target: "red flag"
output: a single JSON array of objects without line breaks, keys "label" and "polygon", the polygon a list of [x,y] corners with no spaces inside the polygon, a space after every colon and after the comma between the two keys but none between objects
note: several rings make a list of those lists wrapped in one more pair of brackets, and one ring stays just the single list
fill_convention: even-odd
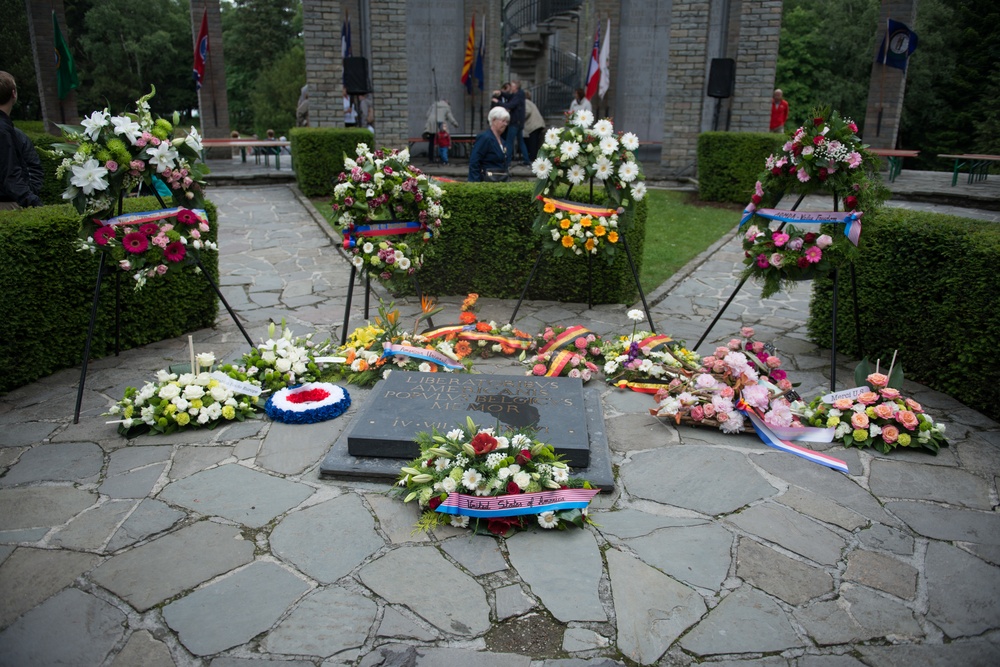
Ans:
[{"label": "red flag", "polygon": [[595,34],[595,39],[592,52],[592,56],[588,71],[585,96],[589,101],[597,92],[599,83],[601,76],[601,71],[599,61],[600,37],[598,24]]},{"label": "red flag", "polygon": [[475,15],[473,14],[470,30],[466,46],[462,71],[461,81],[465,86],[468,92],[472,93],[472,73],[476,51],[475,46]]},{"label": "red flag", "polygon": [[197,40],[195,44],[194,55],[193,76],[196,83],[196,88],[200,90],[202,81],[204,76],[205,64],[208,60],[209,52],[208,21],[207,12],[207,8],[203,15],[201,26]]}]

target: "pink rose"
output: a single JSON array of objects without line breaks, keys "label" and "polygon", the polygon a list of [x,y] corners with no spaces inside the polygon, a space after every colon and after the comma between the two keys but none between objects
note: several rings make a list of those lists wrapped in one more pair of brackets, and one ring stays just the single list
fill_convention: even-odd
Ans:
[{"label": "pink rose", "polygon": [[788,242],[787,246],[790,250],[797,251],[801,250],[804,242],[801,237],[797,237]]},{"label": "pink rose", "polygon": [[816,244],[819,248],[824,249],[833,244],[833,240],[830,236],[826,234],[821,234],[816,240]]},{"label": "pink rose", "polygon": [[898,428],[892,425],[887,425],[882,427],[881,437],[886,444],[892,444],[897,441],[899,434]]},{"label": "pink rose", "polygon": [[[784,378],[778,381],[778,386],[782,391],[786,391],[791,390],[793,386],[791,382]],[[784,371],[774,371],[773,375],[779,373]]]},{"label": "pink rose", "polygon": [[776,247],[782,247],[786,243],[787,243],[790,237],[787,233],[781,232],[776,231],[772,233],[772,241]]},{"label": "pink rose", "polygon": [[772,355],[767,357],[766,362],[765,362],[768,367],[772,369],[778,368],[782,362],[778,357]]},{"label": "pink rose", "polygon": [[740,329],[740,335],[746,338],[752,338],[754,335],[754,328],[746,326]]},{"label": "pink rose", "polygon": [[726,398],[732,398],[735,394],[733,388],[729,386],[725,386],[718,392],[721,397]]},{"label": "pink rose", "polygon": [[532,369],[533,375],[540,376],[544,376],[547,371],[546,365],[540,363],[535,365]]},{"label": "pink rose", "polygon": [[878,395],[874,392],[869,391],[861,394],[857,397],[857,401],[864,405],[871,405],[875,404],[878,400]]},{"label": "pink rose", "polygon": [[906,406],[912,411],[918,413],[923,412],[922,407],[919,403],[914,400],[910,398],[905,399]]},{"label": "pink rose", "polygon": [[702,421],[705,416],[705,409],[701,406],[696,406],[691,409],[690,414],[691,418],[695,421]]},{"label": "pink rose", "polygon": [[873,373],[868,375],[866,379],[869,385],[878,388],[888,387],[887,386],[889,378],[885,375],[880,373]]},{"label": "pink rose", "polygon": [[555,335],[553,331],[550,327],[547,327],[544,333],[543,334],[543,338],[546,342],[551,340],[554,336]]},{"label": "pink rose", "polygon": [[704,405],[703,409],[704,417],[707,418],[711,418],[715,416],[716,411],[714,405],[710,403]]},{"label": "pink rose", "polygon": [[574,342],[574,346],[578,349],[587,349],[587,340],[583,337],[577,337]]},{"label": "pink rose", "polygon": [[900,392],[894,388],[884,387],[879,390],[879,392],[883,398],[890,400],[893,400],[900,397]]},{"label": "pink rose", "polygon": [[[739,340],[734,338],[728,342],[728,347],[730,350],[737,351],[741,349],[742,345]],[[719,356],[721,355],[716,355]]]},{"label": "pink rose", "polygon": [[755,341],[749,348],[756,354],[760,354],[764,349],[764,344],[759,341]]},{"label": "pink rose", "polygon": [[859,130],[858,129],[857,125],[852,121],[847,123],[847,127],[853,132],[855,133]]},{"label": "pink rose", "polygon": [[783,263],[783,256],[779,253],[773,253],[769,259],[769,264],[776,268],[780,268]]},{"label": "pink rose", "polygon": [[919,425],[917,417],[912,411],[906,410],[901,410],[896,413],[895,417],[898,422],[902,424],[902,426],[908,430],[915,430]]},{"label": "pink rose", "polygon": [[885,403],[877,404],[873,409],[877,417],[881,419],[891,419],[893,415],[894,411],[892,405]]},{"label": "pink rose", "polygon": [[168,267],[164,264],[160,264],[155,269],[157,274],[162,276],[163,275],[168,271]]},{"label": "pink rose", "polygon": [[869,425],[869,419],[866,413],[862,412],[854,412],[851,417],[851,424],[857,429],[867,429]]},{"label": "pink rose", "polygon": [[848,398],[841,398],[834,401],[833,404],[833,408],[843,411],[850,410],[853,405],[853,401]]}]

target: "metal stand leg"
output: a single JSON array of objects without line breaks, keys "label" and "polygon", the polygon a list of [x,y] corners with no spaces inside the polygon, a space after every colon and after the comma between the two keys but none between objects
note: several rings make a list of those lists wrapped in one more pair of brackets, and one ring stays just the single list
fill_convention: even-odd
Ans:
[{"label": "metal stand leg", "polygon": [[623,245],[626,251],[627,257],[632,274],[643,305],[643,308],[652,333],[656,333],[655,328],[642,287],[640,282],[639,275],[637,270],[625,235],[623,234],[621,237]]},{"label": "metal stand leg", "polygon": [[860,310],[858,297],[857,282],[855,265],[852,261],[850,265],[850,270],[853,296],[854,316],[856,333],[857,351],[858,357],[863,359],[865,355],[864,356],[863,340],[860,319]]},{"label": "metal stand leg", "polygon": [[836,365],[837,343],[837,314],[838,296],[839,268],[835,267],[833,275],[832,315],[831,348],[831,382],[830,387],[832,392],[836,391]]},{"label": "metal stand leg", "polygon": [[344,320],[342,330],[341,346],[346,345],[346,339],[353,293],[354,283],[356,277],[357,269],[352,263],[349,281],[347,297],[344,314]]},{"label": "metal stand leg", "polygon": [[587,259],[588,269],[588,283],[587,287],[588,297],[587,304],[588,302],[588,309],[593,309],[592,298],[593,271],[592,264],[592,255],[588,253]]},{"label": "metal stand leg", "polygon": [[100,296],[100,290],[104,273],[106,254],[102,252],[100,258],[97,278],[95,286],[91,312],[83,355],[83,359],[74,415],[74,424],[78,424],[90,355],[92,341],[95,325]]},{"label": "metal stand leg", "polygon": [[206,279],[226,309],[251,348],[253,348],[254,344],[251,338],[246,331],[236,314],[228,303],[224,296],[201,262],[199,257],[196,262],[202,274]]},{"label": "metal stand leg", "polygon": [[120,356],[120,352],[121,346],[120,341],[121,337],[120,334],[121,326],[120,317],[121,305],[120,282],[120,272],[116,271],[114,275],[115,277],[115,355],[116,357]]},{"label": "metal stand leg", "polygon": [[[370,320],[370,305],[371,283],[370,275],[366,272],[365,277],[365,286],[364,309],[364,316],[366,320]],[[352,282],[354,275],[352,272]]]},{"label": "metal stand leg", "polygon": [[513,325],[518,311],[524,299],[529,286],[539,266],[543,256],[543,255],[540,251],[524,287],[509,321],[509,324]]}]

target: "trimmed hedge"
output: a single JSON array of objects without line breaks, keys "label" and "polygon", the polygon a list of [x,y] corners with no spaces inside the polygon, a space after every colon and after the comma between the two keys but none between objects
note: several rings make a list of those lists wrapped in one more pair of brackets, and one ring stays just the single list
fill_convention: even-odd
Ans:
[{"label": "trimmed hedge", "polygon": [[[534,182],[513,182],[502,184],[476,183],[445,183],[444,205],[450,216],[418,276],[421,291],[434,295],[462,295],[473,292],[485,297],[512,299],[519,296],[541,251],[543,258],[526,295],[528,299],[587,303],[590,283],[592,303],[633,303],[639,295],[624,250],[620,251],[611,265],[596,256],[591,263],[592,280],[588,279],[588,259],[582,256],[556,258],[542,248],[542,238],[531,228],[538,212],[533,196]],[[647,205],[644,199],[638,204],[626,236],[636,267],[641,273]],[[594,200],[603,199],[599,192]]]},{"label": "trimmed hedge", "polygon": [[[70,204],[0,212],[0,292],[5,296],[0,302],[0,392],[8,391],[64,368],[81,364],[100,257],[75,250],[81,218]],[[114,352],[115,320],[115,272],[121,275],[121,347],[126,349],[177,336],[190,331],[213,326],[217,313],[217,299],[206,278],[186,269],[152,280],[139,292],[133,291],[133,282],[127,273],[114,271],[103,280],[90,357],[97,358]],[[160,207],[154,198],[126,199],[125,211],[153,210]],[[218,253],[203,253],[202,263],[218,285]],[[217,210],[209,201],[205,205],[213,230],[206,238],[216,240]]]},{"label": "trimmed hedge", "polygon": [[291,151],[294,156],[294,169],[299,189],[308,197],[333,195],[333,179],[344,169],[344,155],[354,156],[356,146],[363,142],[374,148],[372,134],[365,128],[293,128],[290,133]]},{"label": "trimmed hedge", "polygon": [[14,124],[31,139],[39,156],[44,175],[43,187],[40,198],[44,204],[62,204],[63,183],[56,176],[56,170],[63,158],[49,151],[51,145],[62,142],[61,138],[44,132],[44,124],[40,121],[19,121]]},{"label": "trimmed hedge", "polygon": [[783,135],[767,133],[706,132],[699,135],[697,148],[698,168],[699,198],[704,201],[720,201],[746,204],[753,193],[754,184],[763,170],[766,158],[780,148],[785,139]]},{"label": "trimmed hedge", "polygon": [[[1000,419],[1000,357],[996,353],[996,343],[1000,338],[1000,310],[997,306],[1000,287],[1000,228],[996,224],[951,216],[885,208],[870,221],[866,216],[860,258],[856,266],[864,353],[872,360],[879,358],[887,366],[895,349],[908,378],[947,394],[994,419]],[[820,346],[830,347],[832,296],[832,279],[815,281],[808,325],[809,337]],[[838,349],[858,356],[849,273],[842,271],[838,296]]]}]

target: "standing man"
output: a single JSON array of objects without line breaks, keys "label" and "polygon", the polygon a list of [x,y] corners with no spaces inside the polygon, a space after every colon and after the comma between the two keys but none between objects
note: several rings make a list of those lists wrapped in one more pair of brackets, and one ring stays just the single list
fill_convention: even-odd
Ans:
[{"label": "standing man", "polygon": [[532,162],[536,159],[541,143],[542,135],[545,128],[545,121],[539,110],[530,98],[530,91],[525,91],[525,98],[526,117],[523,131],[527,136],[526,143],[528,147],[529,154],[527,159]]},{"label": "standing man", "polygon": [[511,81],[510,86],[510,97],[503,105],[510,115],[510,122],[507,129],[506,142],[506,150],[509,161],[513,162],[515,146],[521,151],[521,161],[524,166],[530,166],[528,150],[523,136],[526,112],[525,95],[520,88],[520,81]]},{"label": "standing man", "polygon": [[784,133],[784,126],[787,120],[789,107],[787,102],[783,98],[783,94],[781,89],[774,89],[771,108],[770,131]]},{"label": "standing man", "polygon": [[20,152],[17,134],[9,115],[17,99],[17,91],[15,79],[8,72],[0,71],[0,210],[14,210],[24,207],[42,205],[38,195],[32,192],[29,169]]}]

